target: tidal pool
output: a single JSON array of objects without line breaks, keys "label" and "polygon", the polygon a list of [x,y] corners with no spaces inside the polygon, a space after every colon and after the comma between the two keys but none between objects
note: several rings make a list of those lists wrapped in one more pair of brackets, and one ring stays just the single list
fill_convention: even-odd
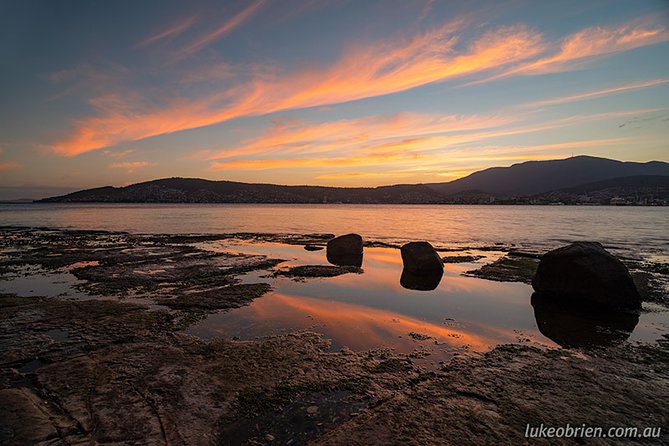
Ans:
[{"label": "tidal pool", "polygon": [[[432,350],[464,349],[483,352],[503,343],[525,343],[545,347],[563,346],[567,347],[618,342],[623,340],[653,342],[668,330],[669,312],[662,306],[647,305],[639,318],[622,324],[584,318],[566,318],[562,315],[535,311],[530,302],[532,288],[524,283],[491,281],[462,275],[502,256],[503,252],[469,250],[458,254],[483,256],[478,262],[445,264],[444,274],[435,289],[426,291],[407,289],[401,285],[402,265],[399,249],[374,247],[365,249],[361,274],[350,273],[330,278],[291,278],[256,272],[242,277],[245,282],[263,281],[272,284],[273,290],[245,307],[211,315],[189,328],[188,333],[205,338],[219,337],[249,339],[301,330],[317,331],[332,340],[332,350],[347,348],[357,351],[388,346],[406,354],[417,348]],[[289,259],[279,269],[302,265],[327,265],[325,250],[308,252],[300,246],[271,243],[256,243],[227,240],[202,244],[198,247],[219,251],[266,255],[273,258]]]}]

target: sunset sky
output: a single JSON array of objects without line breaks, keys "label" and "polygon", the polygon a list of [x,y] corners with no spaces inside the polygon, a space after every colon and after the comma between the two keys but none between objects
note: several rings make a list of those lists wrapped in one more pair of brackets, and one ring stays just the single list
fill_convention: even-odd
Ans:
[{"label": "sunset sky", "polygon": [[150,179],[175,176],[286,184],[365,185],[449,181],[489,166],[504,166],[530,159],[550,159],[582,154],[634,161],[669,160],[669,2],[664,0],[594,1],[458,1],[420,0],[376,1],[272,0],[191,2],[175,1],[1,1],[0,9],[0,199],[32,198],[101,185],[123,185]]}]

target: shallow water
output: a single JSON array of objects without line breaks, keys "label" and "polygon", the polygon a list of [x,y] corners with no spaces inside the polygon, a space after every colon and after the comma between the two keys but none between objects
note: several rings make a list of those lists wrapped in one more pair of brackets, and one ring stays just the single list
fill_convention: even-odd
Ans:
[{"label": "shallow water", "polygon": [[358,233],[367,239],[398,241],[426,240],[444,246],[480,246],[500,243],[534,247],[553,247],[575,240],[597,240],[612,248],[619,248],[666,260],[669,254],[669,207],[517,206],[435,205],[359,205],[177,204],[0,204],[0,225],[45,226],[49,227],[127,231],[137,233],[220,233],[243,232],[292,233]]},{"label": "shallow water", "polygon": [[[273,285],[273,291],[242,308],[212,315],[188,329],[187,333],[206,338],[219,337],[249,339],[299,330],[314,330],[332,340],[332,350],[338,350],[345,347],[355,350],[388,347],[407,353],[419,347],[430,351],[459,348],[477,351],[485,351],[503,343],[524,343],[553,347],[565,340],[561,332],[554,340],[542,333],[537,326],[537,315],[542,323],[550,323],[556,320],[552,314],[536,314],[530,303],[531,286],[521,283],[497,282],[461,275],[501,256],[502,252],[467,252],[487,256],[476,263],[446,264],[444,275],[434,291],[416,291],[403,288],[400,284],[402,265],[399,250],[390,248],[365,248],[362,274],[351,273],[332,278],[309,278],[299,281],[286,277],[263,277],[255,272],[244,279],[250,282],[265,281]],[[656,306],[643,313],[632,334],[622,331],[600,340],[598,333],[612,330],[597,324],[576,325],[575,329],[568,327],[567,339],[574,336],[585,345],[614,342],[629,337],[630,341],[653,342],[669,330],[669,312],[663,307]],[[325,251],[307,252],[300,246],[278,244],[221,241],[201,245],[217,251],[255,253],[265,253],[272,257],[288,259],[281,267],[311,264],[326,264]]]},{"label": "shallow water", "polygon": [[[359,233],[369,240],[400,242],[423,239],[445,248],[467,248],[467,253],[485,255],[478,263],[448,264],[436,290],[430,291],[406,290],[400,283],[402,267],[398,249],[366,247],[362,273],[323,279],[315,278],[298,281],[285,277],[260,277],[263,273],[252,273],[242,278],[248,282],[266,281],[273,285],[273,291],[240,309],[212,315],[189,329],[189,333],[204,337],[235,337],[246,339],[306,329],[321,332],[332,341],[332,349],[346,347],[357,350],[389,346],[405,353],[415,348],[465,348],[481,352],[501,343],[516,342],[547,346],[630,341],[652,342],[669,331],[669,312],[662,306],[646,304],[639,320],[599,321],[576,319],[564,315],[538,312],[530,305],[531,287],[521,283],[500,283],[461,275],[503,254],[489,249],[499,244],[542,250],[580,239],[597,240],[619,255],[640,256],[652,261],[669,261],[669,208],[628,207],[377,205],[86,205],[34,204],[26,205],[0,205],[0,225],[129,231],[136,233],[222,233],[245,232],[284,233]],[[233,242],[228,240],[201,245],[208,249],[266,255],[274,258],[291,259],[279,267],[313,264],[328,265],[324,251],[307,252],[300,246],[271,243]],[[61,276],[36,274],[0,283],[0,291],[37,295],[81,297],[71,289],[73,276],[64,271]]]}]

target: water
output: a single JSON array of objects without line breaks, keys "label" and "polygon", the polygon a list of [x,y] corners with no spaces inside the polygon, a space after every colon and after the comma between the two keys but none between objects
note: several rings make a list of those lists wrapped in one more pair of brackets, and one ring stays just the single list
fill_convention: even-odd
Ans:
[{"label": "water", "polygon": [[[332,278],[310,278],[298,281],[285,277],[276,278],[253,272],[243,279],[248,282],[264,281],[272,285],[273,291],[255,300],[248,306],[228,312],[215,314],[189,328],[188,333],[205,338],[217,337],[250,339],[302,330],[317,331],[332,341],[332,350],[338,350],[344,347],[361,351],[384,346],[407,353],[417,348],[427,351],[435,358],[444,352],[462,348],[475,351],[485,351],[499,344],[524,343],[542,347],[608,345],[627,339],[632,342],[653,342],[669,330],[669,313],[662,307],[649,305],[639,319],[611,325],[586,318],[568,319],[568,331],[553,328],[563,323],[564,315],[537,311],[530,305],[531,287],[522,283],[496,282],[462,275],[467,271],[499,258],[503,252],[469,250],[467,254],[485,256],[475,263],[447,264],[438,286],[433,291],[418,291],[404,288],[400,283],[402,264],[399,250],[391,248],[366,248],[363,261],[364,274],[347,274]],[[199,245],[213,251],[258,254],[263,253],[275,258],[289,259],[281,268],[301,265],[328,264],[324,251],[307,252],[301,246],[224,240]]]},{"label": "water", "polygon": [[669,207],[517,206],[431,205],[345,205],[180,204],[1,204],[0,209],[0,225],[44,226],[62,228],[112,230],[139,233],[219,233],[242,232],[293,233],[358,233],[367,239],[401,241],[427,240],[439,245],[478,246],[499,243],[545,248],[557,246],[573,240],[597,240],[608,246],[650,255],[666,255],[669,251]]},{"label": "water", "polygon": [[[542,250],[579,239],[598,240],[610,249],[629,256],[640,256],[655,261],[669,261],[669,208],[629,207],[504,206],[328,205],[86,205],[32,204],[28,205],[0,205],[0,225],[42,226],[64,228],[127,231],[137,233],[223,233],[246,232],[281,233],[359,233],[367,239],[397,242],[423,239],[443,247],[463,248],[469,254],[486,256],[475,263],[448,265],[438,287],[430,292],[404,289],[400,283],[402,267],[399,251],[391,248],[366,248],[362,274],[348,274],[333,278],[296,281],[286,277],[264,277],[256,272],[242,278],[248,282],[266,281],[272,284],[274,290],[243,308],[212,315],[188,329],[189,333],[205,338],[219,337],[248,339],[305,329],[320,332],[332,341],[332,349],[347,347],[357,351],[386,346],[406,353],[418,347],[430,351],[462,348],[483,351],[502,343],[529,343],[540,346],[574,346],[581,342],[607,343],[622,340],[652,342],[669,331],[669,312],[662,306],[646,304],[640,318],[610,324],[536,311],[530,304],[531,287],[521,283],[503,283],[463,276],[463,272],[478,268],[504,254],[489,248],[501,244]],[[227,239],[203,244],[206,249],[266,255],[289,260],[281,268],[298,265],[327,264],[324,251],[309,252],[298,246],[270,243],[253,243]],[[32,293],[42,292],[40,282],[18,284]],[[65,291],[58,287],[52,295]]]}]

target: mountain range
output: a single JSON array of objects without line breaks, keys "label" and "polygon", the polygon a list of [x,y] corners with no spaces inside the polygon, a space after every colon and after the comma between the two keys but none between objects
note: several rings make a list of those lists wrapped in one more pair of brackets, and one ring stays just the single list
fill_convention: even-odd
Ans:
[{"label": "mountain range", "polygon": [[[638,202],[640,191],[656,205],[669,198],[669,163],[657,161],[643,163],[622,161],[586,156],[577,156],[561,160],[529,161],[506,167],[488,168],[450,182],[422,184],[409,184],[373,187],[292,186],[221,181],[190,178],[165,178],[119,187],[109,186],[84,190],[39,201],[46,202],[190,203],[419,203],[542,203],[555,201],[556,194],[569,201],[575,197],[599,196],[598,204],[609,204],[606,200],[623,197],[634,197]],[[596,193],[602,190],[614,191],[604,195]],[[589,199],[578,199],[585,203]]]}]

